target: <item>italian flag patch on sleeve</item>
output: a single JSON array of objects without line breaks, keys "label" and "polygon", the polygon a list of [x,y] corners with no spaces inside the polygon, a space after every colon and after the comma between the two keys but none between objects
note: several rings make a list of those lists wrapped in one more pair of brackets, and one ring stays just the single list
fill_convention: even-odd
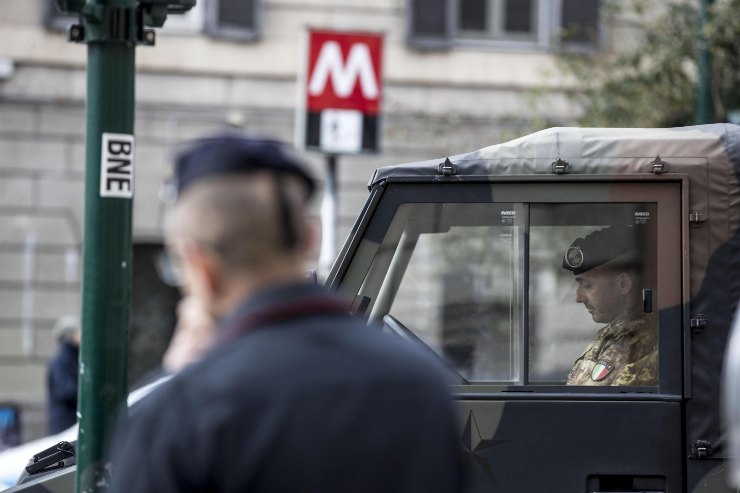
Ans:
[{"label": "italian flag patch on sleeve", "polygon": [[599,360],[596,365],[592,371],[591,378],[592,380],[597,382],[602,380],[607,377],[613,368],[612,364],[604,360]]}]

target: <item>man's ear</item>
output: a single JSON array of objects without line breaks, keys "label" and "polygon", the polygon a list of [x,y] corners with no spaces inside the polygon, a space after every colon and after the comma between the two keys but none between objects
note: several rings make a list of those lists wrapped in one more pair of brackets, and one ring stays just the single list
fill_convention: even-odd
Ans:
[{"label": "man's ear", "polygon": [[221,280],[219,274],[219,264],[215,256],[210,251],[192,243],[185,246],[184,250],[184,259],[189,279],[189,286],[191,293],[201,300],[205,306],[212,308],[214,301],[218,298],[221,287]]},{"label": "man's ear", "polygon": [[632,288],[633,284],[633,279],[629,274],[625,272],[620,272],[617,276],[618,289],[622,295],[628,294]]},{"label": "man's ear", "polygon": [[304,235],[301,247],[303,259],[312,263],[315,263],[318,259],[320,245],[321,229],[320,218],[301,218],[304,223]]}]

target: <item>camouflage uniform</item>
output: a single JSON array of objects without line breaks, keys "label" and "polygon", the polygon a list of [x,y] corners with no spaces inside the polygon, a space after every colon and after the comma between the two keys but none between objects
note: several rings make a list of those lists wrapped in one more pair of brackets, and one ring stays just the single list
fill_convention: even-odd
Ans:
[{"label": "camouflage uniform", "polygon": [[568,376],[567,385],[593,386],[604,385],[646,386],[658,385],[658,334],[655,316],[643,316],[632,320],[617,319],[603,327],[598,333],[596,338],[576,361]]}]

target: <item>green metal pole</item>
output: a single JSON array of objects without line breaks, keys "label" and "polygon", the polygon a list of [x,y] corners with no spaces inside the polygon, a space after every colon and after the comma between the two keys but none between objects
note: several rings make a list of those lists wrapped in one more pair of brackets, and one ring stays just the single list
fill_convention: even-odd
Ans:
[{"label": "green metal pole", "polygon": [[712,79],[711,56],[707,39],[705,33],[705,29],[710,19],[710,14],[709,10],[714,0],[700,0],[700,24],[698,38],[698,55],[697,66],[698,70],[697,97],[695,120],[695,124],[702,124],[714,122],[712,94]]},{"label": "green metal pole", "polygon": [[132,222],[135,44],[125,32],[136,7],[136,0],[87,0],[84,29],[88,49],[84,255],[82,311],[82,338],[80,363],[76,492],[80,493],[106,491],[110,471],[106,469],[106,457],[118,411],[127,396],[127,347],[130,301],[132,256],[131,237]]}]

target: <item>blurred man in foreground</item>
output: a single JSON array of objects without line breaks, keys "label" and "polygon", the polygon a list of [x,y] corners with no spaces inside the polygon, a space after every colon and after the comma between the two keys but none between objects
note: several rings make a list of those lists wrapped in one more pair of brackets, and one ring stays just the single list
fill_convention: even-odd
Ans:
[{"label": "blurred man in foreground", "polygon": [[642,303],[642,271],[638,245],[637,231],[631,227],[612,226],[594,232],[573,242],[563,258],[563,268],[574,272],[576,284],[576,302],[583,303],[595,322],[605,323],[593,341],[576,361],[568,376],[567,384],[589,386],[604,385],[652,386],[658,384],[658,332],[655,317],[644,313]]},{"label": "blurred man in foreground", "polygon": [[178,157],[176,172],[179,197],[167,224],[166,237],[172,256],[179,259],[185,293],[195,299],[219,323],[215,345],[201,361],[191,364],[140,405],[125,432],[120,433],[114,457],[113,492],[242,491],[458,491],[461,487],[461,457],[453,407],[439,369],[423,354],[404,342],[391,339],[348,315],[347,304],[304,280],[303,256],[312,239],[302,213],[315,185],[301,162],[276,142],[224,135],[198,141]]}]

